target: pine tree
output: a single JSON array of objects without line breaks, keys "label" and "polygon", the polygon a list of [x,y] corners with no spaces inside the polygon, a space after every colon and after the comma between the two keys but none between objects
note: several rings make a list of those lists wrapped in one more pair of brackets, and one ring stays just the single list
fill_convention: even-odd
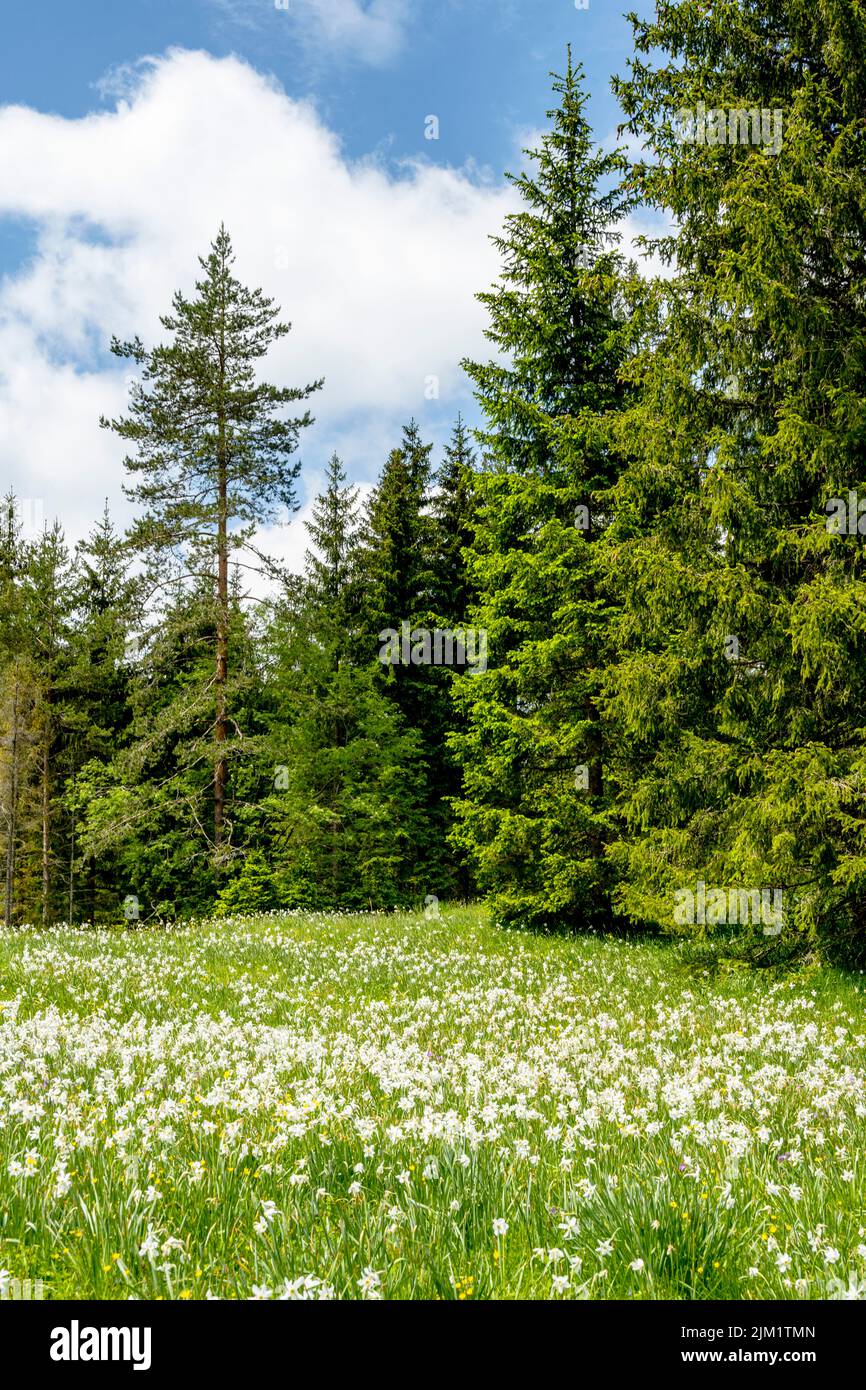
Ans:
[{"label": "pine tree", "polygon": [[152,562],[157,583],[169,554],[189,577],[209,576],[213,588],[214,672],[212,680],[213,846],[218,863],[231,834],[226,815],[229,740],[233,716],[228,704],[229,576],[232,563],[241,564],[241,554],[263,561],[251,543],[256,528],[271,518],[275,505],[293,508],[299,463],[292,461],[301,430],[313,422],[309,413],[285,419],[284,407],[306,399],[323,384],[319,380],[303,388],[278,387],[257,380],[256,366],[291,327],[278,321],[279,310],[259,290],[249,291],[232,274],[234,257],[229,236],[222,226],[207,258],[199,260],[205,277],[197,282],[195,299],[176,293],[172,313],[160,319],[172,342],[147,352],[140,340],[112,344],[115,353],[142,367],[142,380],[132,386],[129,416],[102,423],[136,448],[125,460],[126,469],[140,480],[126,491],[146,509],[132,529],[131,542]]},{"label": "pine tree", "polygon": [[[204,824],[212,800],[211,683],[215,625],[211,578],[206,573],[193,590],[181,575],[170,588],[170,600],[142,634],[137,650],[126,658],[131,720],[125,741],[107,763],[94,760],[79,773],[78,790],[84,818],[79,830],[82,856],[116,865],[115,910],[129,897],[137,899],[142,916],[166,917],[205,911],[213,902],[222,872],[227,872],[244,847],[234,843],[221,864],[215,866]],[[230,577],[229,595],[227,700],[245,734],[236,740],[236,815],[243,833],[248,825],[247,770],[258,734],[259,676],[251,628],[240,599],[238,582]]]},{"label": "pine tree", "polygon": [[495,361],[464,363],[487,421],[479,436],[485,458],[475,483],[478,510],[468,575],[478,594],[471,621],[487,635],[490,668],[454,687],[467,726],[452,738],[465,778],[456,840],[473,859],[498,916],[530,924],[608,923],[612,914],[607,850],[614,836],[614,790],[603,775],[609,755],[603,701],[606,670],[613,657],[605,559],[606,514],[601,500],[616,478],[620,463],[609,444],[608,417],[624,405],[620,369],[626,346],[627,321],[612,227],[625,206],[615,183],[622,159],[594,151],[580,80],[569,53],[566,75],[553,80],[559,102],[528,170],[511,179],[524,202],[495,243],[502,260],[501,281],[480,298],[491,318],[487,336],[499,353]]}]

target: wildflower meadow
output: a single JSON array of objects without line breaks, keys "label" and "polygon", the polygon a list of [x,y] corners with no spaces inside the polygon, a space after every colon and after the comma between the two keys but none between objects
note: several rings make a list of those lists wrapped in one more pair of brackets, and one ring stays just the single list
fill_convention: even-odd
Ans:
[{"label": "wildflower meadow", "polygon": [[444,906],[433,914],[276,914],[157,928],[17,930],[0,937],[0,1281],[39,1280],[44,1299],[791,1299],[862,1298],[866,1292],[866,1041],[860,978],[809,964],[773,979],[748,971],[713,976],[689,964],[669,942],[523,934],[491,925],[479,909]]}]

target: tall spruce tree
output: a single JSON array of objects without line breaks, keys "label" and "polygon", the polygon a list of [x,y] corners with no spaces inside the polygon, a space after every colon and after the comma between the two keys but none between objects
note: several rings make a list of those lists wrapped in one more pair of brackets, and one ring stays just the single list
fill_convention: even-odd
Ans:
[{"label": "tall spruce tree", "polygon": [[32,845],[38,826],[37,803],[33,793],[36,780],[37,759],[41,735],[37,707],[38,691],[35,666],[27,655],[20,653],[8,658],[0,668],[0,832],[2,836],[4,881],[3,920],[9,926],[17,918],[30,916],[28,910],[33,904],[33,896],[25,891],[24,882],[33,878],[26,873],[26,850]]},{"label": "tall spruce tree", "polygon": [[[866,17],[853,3],[808,5],[805,0],[735,0],[721,8],[684,0],[634,22],[636,53],[630,76],[616,84],[631,134],[647,148],[632,177],[641,197],[677,223],[677,234],[657,246],[671,260],[672,280],[658,291],[657,323],[633,368],[638,403],[623,418],[620,440],[631,456],[617,495],[618,563],[624,610],[619,630],[623,653],[611,708],[624,731],[632,843],[623,849],[623,903],[633,917],[678,925],[676,891],[706,884],[782,890],[787,926],[862,956],[866,947],[866,743],[866,566],[856,500],[866,494],[866,168],[863,161],[863,106],[866,89]],[[833,498],[845,499],[845,530],[832,534]]]},{"label": "tall spruce tree", "polygon": [[433,522],[432,595],[432,608],[453,626],[465,625],[474,595],[469,577],[467,555],[474,536],[474,490],[475,453],[462,416],[458,416],[435,479],[436,487],[431,500],[430,510]]},{"label": "tall spruce tree", "polygon": [[[399,629],[403,621],[414,623],[428,609],[431,596],[431,557],[432,521],[426,509],[432,477],[431,445],[422,443],[418,426],[414,419],[405,426],[400,446],[390,452],[378,483],[368,500],[363,528],[363,547],[359,560],[364,576],[366,595],[364,612],[366,625],[362,658],[375,656],[380,646],[379,632],[387,628]],[[387,669],[398,703],[408,717],[418,714],[419,683],[423,683],[424,674],[409,666],[397,666]]]},{"label": "tall spruce tree", "polygon": [[608,847],[613,837],[614,791],[603,775],[608,757],[602,695],[612,648],[605,556],[605,512],[599,500],[617,477],[618,461],[607,440],[606,417],[623,406],[625,391],[620,379],[626,321],[620,285],[622,267],[612,227],[625,206],[615,182],[623,160],[594,150],[581,83],[569,49],[566,74],[553,80],[558,104],[526,171],[511,179],[523,202],[494,241],[503,262],[500,284],[479,297],[489,313],[488,337],[499,353],[495,361],[464,363],[485,416],[482,469],[475,481],[477,517],[468,577],[479,593],[471,621],[488,635],[490,669],[456,684],[455,695],[467,724],[452,740],[463,766],[464,788],[455,838],[477,864],[479,880],[501,918],[534,924],[607,923],[611,915]]},{"label": "tall spruce tree", "polygon": [[[459,635],[454,640],[466,646],[464,636],[476,595],[469,577],[468,554],[474,534],[475,500],[474,487],[475,453],[462,417],[458,416],[435,478],[435,487],[430,500],[431,538],[431,588],[429,626]],[[426,699],[424,733],[426,745],[436,751],[430,779],[437,805],[437,824],[441,826],[443,845],[450,841],[452,846],[440,869],[441,890],[469,900],[475,889],[469,857],[451,838],[454,820],[454,806],[462,787],[461,769],[452,745],[452,734],[465,731],[465,722],[453,696],[453,682],[467,677],[467,668],[458,664],[433,670],[429,678],[432,689]]]},{"label": "tall spruce tree", "polygon": [[325,491],[317,498],[307,527],[311,540],[302,584],[291,585],[268,633],[274,716],[269,742],[271,793],[263,803],[266,817],[262,851],[253,856],[221,896],[223,910],[234,909],[254,891],[261,893],[263,864],[271,868],[270,905],[353,908],[393,906],[423,895],[424,883],[416,877],[417,846],[426,828],[421,736],[411,728],[380,682],[375,651],[363,648],[360,661],[353,660],[360,614],[361,585],[358,567],[357,490],[348,486],[340,460],[334,455],[328,467]]},{"label": "tall spruce tree", "polygon": [[[432,661],[432,634],[444,617],[438,610],[444,596],[439,567],[456,559],[450,544],[443,548],[442,502],[436,503],[430,445],[422,442],[416,421],[405,426],[400,446],[391,452],[366,510],[359,564],[364,580],[363,634],[364,654],[386,654],[391,641],[399,648],[399,660],[380,661],[376,669],[383,690],[396,706],[408,728],[417,732],[424,750],[421,792],[426,814],[417,839],[406,848],[422,893],[444,897],[465,889],[465,874],[461,875],[461,856],[447,842],[453,815],[450,801],[456,789],[453,756],[445,745],[451,719],[450,689],[453,669]],[[450,479],[456,487],[456,467]]]},{"label": "tall spruce tree", "polygon": [[195,298],[175,294],[172,313],[160,319],[172,341],[148,351],[139,340],[111,345],[116,355],[131,359],[141,368],[141,380],[132,385],[129,415],[101,423],[135,447],[124,466],[138,480],[126,492],[145,509],[131,530],[131,541],[153,563],[155,582],[161,582],[169,555],[192,580],[208,576],[213,595],[214,669],[210,682],[213,779],[213,849],[218,863],[230,838],[227,810],[229,739],[234,727],[228,701],[229,678],[230,566],[264,559],[251,545],[255,529],[271,518],[276,505],[293,509],[299,464],[293,460],[301,430],[313,422],[309,412],[287,419],[284,408],[307,398],[323,384],[319,380],[303,388],[279,387],[257,380],[256,369],[273,344],[289,332],[272,300],[243,286],[232,273],[234,257],[228,232],[222,226],[207,258],[199,260],[205,277],[197,282]]},{"label": "tall spruce tree", "polygon": [[7,925],[15,921],[21,903],[20,872],[28,842],[28,832],[32,827],[32,786],[39,740],[37,713],[38,690],[36,672],[27,641],[27,624],[23,601],[22,581],[28,561],[28,547],[23,538],[17,498],[10,492],[4,497],[0,514],[0,826],[4,871],[3,920]]},{"label": "tall spruce tree", "polygon": [[133,713],[131,695],[138,630],[141,620],[141,579],[131,574],[129,547],[115,529],[106,503],[102,516],[77,548],[73,585],[74,621],[66,677],[66,753],[64,764],[66,812],[69,823],[69,850],[67,858],[67,917],[72,922],[82,915],[92,922],[105,913],[115,914],[122,875],[114,852],[106,846],[84,858],[78,840],[78,829],[86,808],[83,792],[129,741]]},{"label": "tall spruce tree", "polygon": [[63,798],[62,792],[63,754],[68,737],[67,680],[74,599],[73,579],[69,556],[60,524],[55,521],[29,546],[21,583],[24,647],[31,659],[37,688],[39,842],[36,853],[39,863],[39,915],[44,926],[54,917],[58,894],[56,882],[58,862],[66,857],[61,847]]}]

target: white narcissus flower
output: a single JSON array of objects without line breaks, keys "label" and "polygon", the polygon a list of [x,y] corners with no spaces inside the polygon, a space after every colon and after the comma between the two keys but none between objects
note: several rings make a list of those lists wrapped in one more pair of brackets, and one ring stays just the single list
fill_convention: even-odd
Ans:
[{"label": "white narcissus flower", "polygon": [[159,1253],[160,1245],[152,1227],[148,1227],[147,1235],[139,1248],[139,1256],[143,1258],[154,1259]]},{"label": "white narcissus flower", "polygon": [[362,1297],[368,1300],[381,1300],[381,1293],[380,1288],[382,1275],[370,1267],[366,1267],[357,1282]]}]

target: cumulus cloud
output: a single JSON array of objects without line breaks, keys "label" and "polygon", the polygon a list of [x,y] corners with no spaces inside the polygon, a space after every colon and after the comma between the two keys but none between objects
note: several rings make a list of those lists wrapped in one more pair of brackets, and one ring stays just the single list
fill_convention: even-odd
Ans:
[{"label": "cumulus cloud", "polygon": [[123,410],[126,368],[104,352],[113,334],[155,342],[163,336],[158,319],[177,287],[190,291],[204,253],[223,219],[235,240],[238,276],[276,298],[294,331],[275,348],[267,368],[271,380],[299,385],[324,375],[326,388],[313,401],[317,422],[303,442],[314,471],[336,446],[354,478],[372,477],[401,423],[414,412],[422,419],[435,377],[442,419],[466,407],[469,389],[458,365],[462,355],[485,355],[484,315],[474,296],[497,276],[497,263],[489,240],[514,202],[513,192],[474,173],[416,162],[391,170],[374,160],[350,162],[311,104],[290,99],[281,87],[237,58],[217,59],[200,52],[176,51],[115,75],[111,109],[71,120],[22,107],[0,107],[0,216],[25,217],[36,229],[33,256],[0,284],[0,425],[4,476],[22,496],[44,498],[46,516],[59,515],[74,538],[83,532],[108,496],[114,508],[120,497],[122,445],[97,427],[98,416]]},{"label": "cumulus cloud", "polygon": [[[410,0],[315,0],[207,0],[223,18],[247,27],[262,30],[276,19],[294,40],[299,37],[307,48],[324,52],[332,62],[350,58],[377,66],[384,65],[393,59],[402,48],[410,12]],[[272,39],[277,39],[280,32],[272,27],[267,31]]]}]

